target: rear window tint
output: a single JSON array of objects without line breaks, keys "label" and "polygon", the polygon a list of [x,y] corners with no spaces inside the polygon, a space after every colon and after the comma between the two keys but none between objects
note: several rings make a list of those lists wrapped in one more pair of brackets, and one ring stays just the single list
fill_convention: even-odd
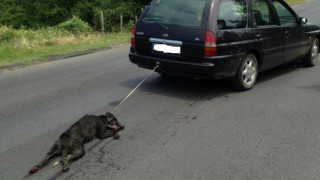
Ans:
[{"label": "rear window tint", "polygon": [[268,3],[264,0],[252,0],[251,3],[252,12],[255,19],[257,25],[260,26],[269,25],[273,25],[277,24],[276,20],[273,17],[272,9],[271,8]]},{"label": "rear window tint", "polygon": [[217,24],[219,29],[223,30],[224,29],[234,29],[245,28],[247,25],[247,10],[246,1],[242,0],[225,0],[220,2],[219,7],[219,12]]},{"label": "rear window tint", "polygon": [[211,0],[154,0],[151,4],[146,10],[143,14],[142,19],[143,23],[179,26],[183,27],[198,28],[204,27],[206,24],[206,18],[209,7]]},{"label": "rear window tint", "polygon": [[282,25],[285,24],[295,24],[297,21],[296,17],[283,5],[278,1],[273,1],[275,7],[279,17],[280,22]]}]

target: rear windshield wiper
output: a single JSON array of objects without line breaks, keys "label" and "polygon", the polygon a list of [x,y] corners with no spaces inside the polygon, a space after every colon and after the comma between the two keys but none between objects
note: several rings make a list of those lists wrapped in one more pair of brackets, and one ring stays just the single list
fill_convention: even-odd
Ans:
[{"label": "rear windshield wiper", "polygon": [[146,22],[153,23],[166,21],[167,20],[160,17],[153,17],[151,18],[145,18],[144,17],[143,22]]}]

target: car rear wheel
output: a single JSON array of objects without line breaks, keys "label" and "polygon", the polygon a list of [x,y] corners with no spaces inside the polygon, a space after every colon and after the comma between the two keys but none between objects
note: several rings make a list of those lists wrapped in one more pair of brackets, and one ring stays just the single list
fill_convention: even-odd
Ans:
[{"label": "car rear wheel", "polygon": [[302,64],[307,67],[310,67],[315,66],[316,63],[318,59],[319,51],[319,41],[316,37],[313,41],[312,45],[306,56],[302,59]]},{"label": "car rear wheel", "polygon": [[231,80],[232,85],[234,89],[243,91],[251,89],[254,85],[256,81],[258,73],[258,65],[256,57],[252,54],[248,54],[243,60],[236,74]]}]

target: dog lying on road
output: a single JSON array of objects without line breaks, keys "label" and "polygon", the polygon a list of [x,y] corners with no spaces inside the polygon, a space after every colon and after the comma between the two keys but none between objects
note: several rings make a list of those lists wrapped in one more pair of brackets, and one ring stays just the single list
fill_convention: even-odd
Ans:
[{"label": "dog lying on road", "polygon": [[79,120],[63,133],[62,133],[60,137],[54,144],[47,154],[43,161],[42,161],[37,165],[32,168],[28,173],[32,174],[37,172],[51,161],[54,157],[58,156],[62,156],[60,161],[63,167],[63,171],[65,172],[69,170],[69,161],[78,159],[85,155],[84,144],[96,138],[103,139],[113,136],[116,140],[120,138],[120,130],[124,130],[124,125],[120,123],[114,115],[108,112],[104,115],[97,116],[93,115],[86,115]]}]

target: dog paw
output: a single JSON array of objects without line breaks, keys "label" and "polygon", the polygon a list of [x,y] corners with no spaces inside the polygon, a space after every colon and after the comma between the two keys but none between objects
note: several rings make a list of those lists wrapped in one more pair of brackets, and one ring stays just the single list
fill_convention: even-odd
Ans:
[{"label": "dog paw", "polygon": [[115,129],[114,127],[114,132],[119,132],[121,130],[120,127],[116,127]]},{"label": "dog paw", "polygon": [[69,167],[63,167],[62,171],[64,172],[68,172],[69,171]]},{"label": "dog paw", "polygon": [[54,166],[56,166],[60,164],[60,160],[56,161],[53,165]]},{"label": "dog paw", "polygon": [[121,135],[121,134],[122,133],[118,132],[112,137],[115,139],[119,139]]},{"label": "dog paw", "polygon": [[39,171],[39,167],[38,166],[34,166],[29,172],[29,174],[33,174]]}]

